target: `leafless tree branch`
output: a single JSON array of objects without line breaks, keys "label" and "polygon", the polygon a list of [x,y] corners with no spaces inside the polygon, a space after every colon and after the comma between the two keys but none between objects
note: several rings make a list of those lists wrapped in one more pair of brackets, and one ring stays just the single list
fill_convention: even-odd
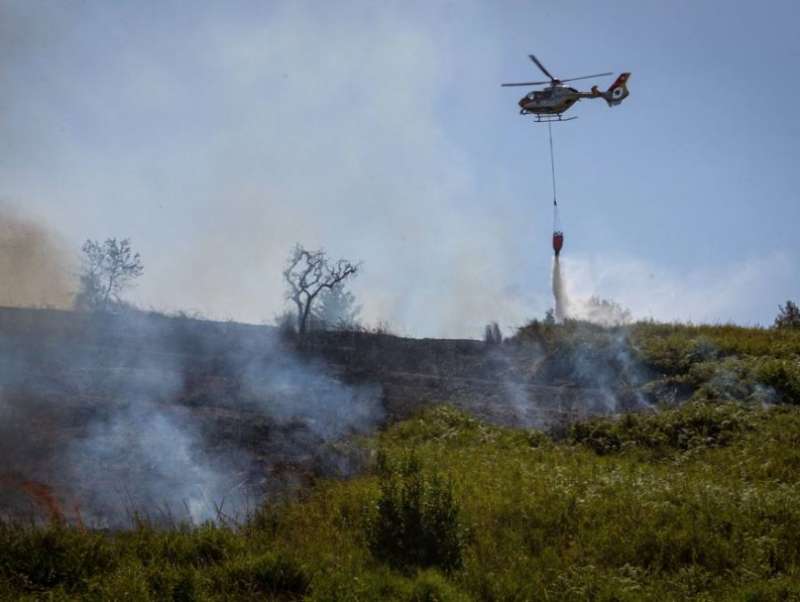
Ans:
[{"label": "leafless tree branch", "polygon": [[302,336],[306,334],[309,316],[314,302],[321,291],[332,288],[346,279],[357,274],[361,266],[348,260],[340,259],[332,264],[328,261],[325,250],[309,251],[297,243],[291,252],[283,274],[284,278],[288,285],[287,298],[295,304],[297,311],[297,326],[298,334]]}]

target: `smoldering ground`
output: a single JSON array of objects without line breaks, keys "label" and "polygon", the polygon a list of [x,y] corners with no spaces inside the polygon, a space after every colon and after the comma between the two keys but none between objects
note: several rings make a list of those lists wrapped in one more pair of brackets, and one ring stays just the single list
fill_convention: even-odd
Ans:
[{"label": "smoldering ground", "polygon": [[597,415],[610,415],[622,412],[653,409],[651,403],[642,392],[644,386],[654,375],[639,359],[625,326],[607,327],[583,320],[567,319],[560,324],[535,320],[521,329],[511,342],[491,351],[493,360],[499,367],[496,374],[501,378],[503,393],[497,404],[508,411],[507,424],[542,429],[558,429],[567,423]]}]

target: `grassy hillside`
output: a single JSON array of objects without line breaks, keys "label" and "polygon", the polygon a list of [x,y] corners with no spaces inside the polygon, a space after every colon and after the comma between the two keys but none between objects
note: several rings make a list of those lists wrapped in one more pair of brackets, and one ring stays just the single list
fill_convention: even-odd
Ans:
[{"label": "grassy hillside", "polygon": [[9,599],[47,595],[49,599],[195,599],[434,600],[687,600],[795,600],[800,594],[800,409],[786,406],[766,409],[740,404],[690,403],[680,409],[576,424],[562,440],[538,432],[489,426],[447,407],[433,408],[416,418],[398,423],[377,437],[352,443],[366,448],[373,459],[368,473],[348,481],[320,481],[300,499],[265,507],[243,526],[219,525],[155,530],[142,523],[137,529],[114,533],[86,532],[77,527],[4,525],[0,530],[0,591]]},{"label": "grassy hillside", "polygon": [[776,329],[748,328],[732,325],[701,325],[642,322],[624,327],[606,328],[583,322],[569,322],[563,325],[544,324],[535,321],[520,330],[515,339],[516,344],[538,345],[546,359],[545,367],[567,381],[590,384],[602,379],[622,398],[633,392],[642,394],[647,402],[656,407],[663,407],[690,400],[732,400],[777,403],[800,403],[800,329]]},{"label": "grassy hillside", "polygon": [[[216,524],[166,526],[162,507],[146,508],[133,527],[122,530],[91,530],[71,516],[71,524],[0,522],[0,599],[193,600],[303,599],[320,600],[800,600],[800,331],[644,323],[622,328],[603,328],[579,321],[560,325],[533,322],[500,346],[470,341],[417,340],[365,333],[319,333],[297,348],[276,340],[273,329],[154,316],[107,317],[97,323],[85,314],[0,310],[0,348],[4,357],[2,418],[9,427],[0,445],[8,469],[20,472],[16,482],[35,476],[61,494],[58,482],[38,476],[58,472],[59,440],[78,441],[123,399],[128,407],[158,399],[144,408],[203,426],[194,443],[206,445],[206,455],[255,456],[246,476],[273,490],[279,477],[296,484],[237,524],[227,519],[224,504]],[[380,385],[385,416],[377,433],[354,429],[338,440],[309,437],[310,428],[327,422],[315,414],[270,414],[274,407],[291,409],[315,394],[321,402],[338,382]],[[581,407],[591,413],[621,412],[615,417],[551,422],[547,433],[527,428],[539,419],[530,411],[550,403],[554,410]],[[127,454],[97,467],[98,483],[74,483],[75,490],[104,496],[110,468],[131,462]],[[302,377],[279,389],[246,387],[255,365],[259,381],[298,372]],[[118,470],[132,499],[141,480],[157,469],[138,464],[137,471]],[[308,383],[328,372],[331,376],[313,394]]]}]

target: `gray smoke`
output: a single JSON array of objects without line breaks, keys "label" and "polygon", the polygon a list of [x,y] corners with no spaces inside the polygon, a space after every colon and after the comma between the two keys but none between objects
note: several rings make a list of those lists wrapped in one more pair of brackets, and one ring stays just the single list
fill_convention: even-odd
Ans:
[{"label": "gray smoke", "polygon": [[244,382],[249,396],[256,400],[256,407],[277,423],[284,425],[299,420],[322,441],[329,442],[356,432],[365,432],[373,428],[383,417],[381,408],[376,405],[381,393],[379,385],[346,385],[329,373],[328,368],[317,362],[302,363],[295,355],[284,353],[279,367],[262,367],[255,363],[251,364],[245,374]]},{"label": "gray smoke", "polygon": [[66,467],[81,488],[74,493],[84,504],[83,518],[94,525],[117,525],[136,514],[153,520],[172,519],[179,521],[189,520],[195,523],[216,519],[219,511],[241,515],[248,502],[242,463],[247,457],[235,457],[230,453],[213,453],[207,448],[189,411],[178,407],[164,408],[145,400],[117,409],[109,418],[93,422],[84,438],[69,443],[66,459]]},{"label": "gray smoke", "polygon": [[[130,311],[115,316],[52,311],[4,310],[0,349],[0,449],[4,462],[0,480],[19,483],[29,479],[49,486],[56,494],[68,519],[81,519],[92,526],[124,527],[137,515],[155,521],[206,521],[220,516],[241,518],[262,499],[288,486],[280,471],[288,465],[293,475],[314,473],[322,456],[328,458],[325,468],[336,466],[332,445],[341,437],[373,430],[383,417],[380,388],[348,385],[322,365],[283,345],[272,328],[208,322]],[[7,510],[12,492],[1,492],[0,509]]]},{"label": "gray smoke", "polygon": [[498,368],[497,372],[502,378],[502,392],[497,403],[507,409],[507,422],[513,425],[543,429],[558,427],[563,423],[592,416],[647,409],[651,407],[643,392],[643,387],[651,377],[638,359],[630,341],[628,327],[607,327],[580,320],[570,320],[558,326],[535,321],[525,328],[523,337],[513,345],[504,345],[492,351],[492,360]]}]

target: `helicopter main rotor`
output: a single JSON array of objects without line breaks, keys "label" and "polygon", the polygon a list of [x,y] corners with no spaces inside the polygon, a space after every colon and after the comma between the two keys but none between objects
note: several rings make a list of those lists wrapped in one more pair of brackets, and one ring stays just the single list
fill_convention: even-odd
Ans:
[{"label": "helicopter main rotor", "polygon": [[541,85],[550,83],[552,86],[556,86],[562,83],[566,82],[612,75],[614,74],[610,72],[565,79],[559,79],[552,76],[552,75],[532,53],[529,57],[537,66],[550,80],[533,82],[505,83],[500,85],[504,87]]}]

